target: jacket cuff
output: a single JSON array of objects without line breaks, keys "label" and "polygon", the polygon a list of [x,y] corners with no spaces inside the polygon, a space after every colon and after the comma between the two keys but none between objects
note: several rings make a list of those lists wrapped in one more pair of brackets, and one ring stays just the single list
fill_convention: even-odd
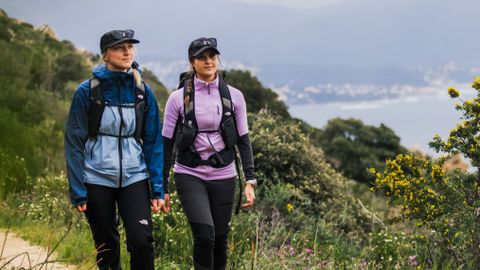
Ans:
[{"label": "jacket cuff", "polygon": [[152,192],[152,199],[164,199],[164,191],[162,190],[156,190]]},{"label": "jacket cuff", "polygon": [[81,197],[73,199],[71,201],[74,206],[80,205],[82,204],[86,204],[87,202],[87,198],[85,197]]}]

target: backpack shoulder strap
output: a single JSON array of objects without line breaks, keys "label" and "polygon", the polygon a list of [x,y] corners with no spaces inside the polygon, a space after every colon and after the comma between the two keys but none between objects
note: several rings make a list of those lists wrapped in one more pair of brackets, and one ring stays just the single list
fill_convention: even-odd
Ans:
[{"label": "backpack shoulder strap", "polygon": [[89,110],[88,129],[88,133],[90,137],[95,137],[98,135],[100,123],[103,113],[105,106],[105,104],[101,87],[101,82],[97,77],[93,77],[89,80],[90,96],[90,106]]},{"label": "backpack shoulder strap", "polygon": [[136,85],[135,88],[135,119],[136,123],[135,128],[134,137],[137,141],[141,139],[142,137],[144,124],[145,114],[147,110],[146,92],[145,87],[145,83],[143,80],[140,85],[141,86]]},{"label": "backpack shoulder strap", "polygon": [[193,126],[196,128],[197,124],[195,116],[195,101],[194,103],[195,95],[195,91],[194,87],[193,76],[190,76],[184,80],[183,86],[183,90],[184,112],[184,120],[183,122]]},{"label": "backpack shoulder strap", "polygon": [[220,95],[222,100],[222,104],[224,111],[222,118],[222,122],[224,117],[229,115],[233,115],[233,108],[231,96],[228,86],[225,81],[221,78],[219,78],[219,87]]}]

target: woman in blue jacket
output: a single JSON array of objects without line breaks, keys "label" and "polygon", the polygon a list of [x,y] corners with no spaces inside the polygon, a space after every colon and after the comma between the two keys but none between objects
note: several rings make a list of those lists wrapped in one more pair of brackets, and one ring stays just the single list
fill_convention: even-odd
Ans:
[{"label": "woman in blue jacket", "polygon": [[116,215],[117,209],[125,228],[127,240],[127,248],[131,256],[130,264],[132,270],[154,270],[154,258],[151,215],[150,208],[155,212],[160,210],[166,211],[164,204],[164,190],[162,177],[163,163],[163,147],[159,112],[155,98],[149,86],[143,83],[135,60],[135,44],[140,42],[133,38],[134,30],[114,30],[104,34],[100,41],[100,48],[105,64],[95,68],[91,79],[80,84],[74,95],[69,113],[65,131],[65,150],[71,202],[78,211],[85,213],[90,226],[97,251],[97,262],[99,269],[121,269],[120,260],[120,246]]}]

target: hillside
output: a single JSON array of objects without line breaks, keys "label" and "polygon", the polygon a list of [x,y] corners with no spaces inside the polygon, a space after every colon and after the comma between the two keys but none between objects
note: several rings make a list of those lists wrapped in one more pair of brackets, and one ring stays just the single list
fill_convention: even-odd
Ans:
[{"label": "hillside", "polygon": [[[29,181],[47,171],[57,171],[64,170],[63,144],[63,129],[71,98],[76,87],[80,82],[90,77],[90,71],[100,58],[98,55],[75,48],[71,42],[64,40],[59,40],[53,30],[47,26],[37,28],[28,23],[9,17],[4,11],[0,9],[0,60],[1,64],[0,69],[0,127],[1,131],[0,136],[0,177],[16,179],[20,181],[11,189],[20,190],[29,185]],[[149,70],[143,72],[145,81],[151,85],[160,105],[164,105],[168,94],[167,90]],[[3,189],[0,193],[1,199]]]}]

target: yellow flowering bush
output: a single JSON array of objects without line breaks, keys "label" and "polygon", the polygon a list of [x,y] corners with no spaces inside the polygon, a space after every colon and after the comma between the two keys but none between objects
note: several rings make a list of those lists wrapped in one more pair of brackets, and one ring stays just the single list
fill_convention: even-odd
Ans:
[{"label": "yellow flowering bush", "polygon": [[370,171],[375,177],[375,187],[385,191],[386,195],[393,201],[400,202],[404,215],[410,218],[419,220],[421,225],[424,223],[428,223],[433,221],[444,212],[443,205],[445,198],[446,178],[444,178],[444,172],[440,164],[432,164],[432,161],[427,160],[408,154],[400,154],[393,160],[387,160],[385,171],[381,173],[372,168]]},{"label": "yellow flowering bush", "polygon": [[[463,113],[462,120],[450,133],[447,139],[443,140],[439,135],[435,135],[429,145],[438,152],[447,153],[444,157],[431,160],[409,154],[405,155],[398,155],[395,159],[386,161],[386,168],[382,173],[370,168],[371,173],[375,179],[374,188],[384,191],[390,202],[400,204],[404,217],[417,221],[418,226],[429,230],[429,236],[427,240],[425,258],[440,263],[444,261],[454,261],[458,267],[465,267],[473,269],[480,269],[480,151],[479,143],[480,137],[480,77],[475,77],[472,86],[477,92],[477,96],[469,100],[461,100],[459,91],[452,87],[448,89],[450,97],[459,99],[462,103],[456,104],[455,108]],[[465,158],[469,160],[476,172],[472,173],[468,172],[454,171],[445,172],[442,167],[447,159],[458,153],[462,154]]]}]

